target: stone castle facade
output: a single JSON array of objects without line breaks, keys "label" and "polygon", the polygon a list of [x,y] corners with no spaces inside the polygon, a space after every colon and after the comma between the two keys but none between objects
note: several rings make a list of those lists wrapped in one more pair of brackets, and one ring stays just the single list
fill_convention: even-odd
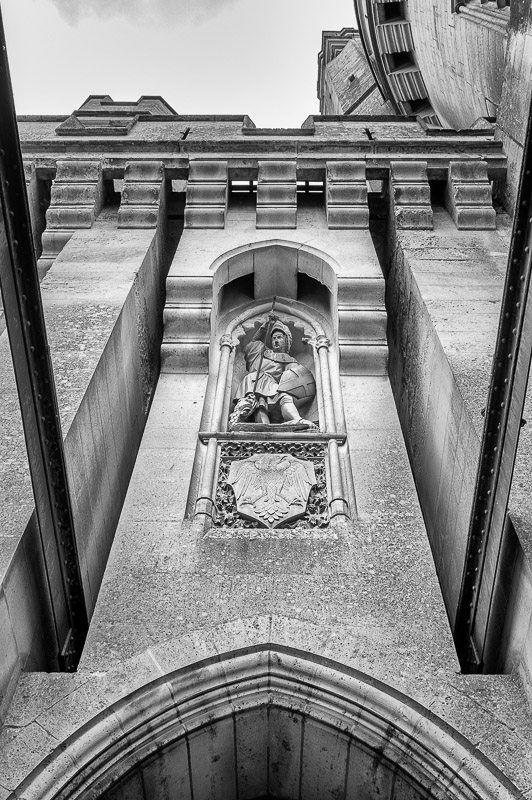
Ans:
[{"label": "stone castle facade", "polygon": [[[509,111],[530,102],[530,88],[513,80],[527,49],[522,7],[470,2],[447,10],[456,37],[467,22],[485,36],[487,16],[498,24],[504,92],[489,113],[453,124],[472,102],[467,91],[454,111],[433,85],[424,5],[412,1],[357,3],[360,31],[325,32],[318,63],[321,110],[296,129],[259,129],[248,117],[180,115],[159,96],[124,103],[93,95],[68,117],[20,117],[19,128],[28,200],[64,445],[76,553],[36,519],[21,421],[8,331],[0,336],[2,523],[0,800],[15,798],[305,798],[527,798],[532,776],[532,588],[530,556],[530,437],[526,372],[511,372],[514,399],[521,391],[525,405],[507,426],[520,434],[511,471],[501,460],[495,492],[508,491],[508,505],[477,544],[479,484],[494,393],[492,367],[501,310],[508,298],[507,264],[521,255],[511,216],[520,193],[519,167],[528,146],[525,125]],[[277,417],[230,422],[241,387],[257,381],[266,358],[279,385]],[[410,35],[416,68],[402,73],[386,52]],[[88,627],[72,611],[72,583],[60,580],[62,560],[78,579]],[[424,88],[425,96],[398,99],[400,82]],[[297,421],[279,415],[288,394],[302,415]],[[249,346],[263,335],[258,366],[250,367]],[[285,331],[284,351],[274,352],[273,324]],[[381,47],[367,63],[361,57],[376,36]],[[282,385],[277,362],[295,373]],[[443,5],[431,19],[443,26]]]}]

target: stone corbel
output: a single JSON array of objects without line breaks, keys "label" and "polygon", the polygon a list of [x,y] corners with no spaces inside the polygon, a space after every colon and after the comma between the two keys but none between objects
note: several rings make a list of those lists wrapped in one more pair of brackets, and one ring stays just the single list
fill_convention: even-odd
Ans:
[{"label": "stone corbel", "polygon": [[[338,441],[331,439],[328,445],[329,501],[330,519],[333,526],[349,519],[349,508],[342,474]],[[338,429],[332,390],[330,355],[330,341],[326,335],[318,335],[314,345],[318,356],[317,363],[319,367],[319,383],[321,387],[325,431],[329,433],[336,433]]]},{"label": "stone corbel", "polygon": [[156,228],[158,224],[164,180],[164,166],[162,161],[141,161],[126,163],[120,208],[118,214],[118,228]]},{"label": "stone corbel", "polygon": [[[218,437],[209,438],[204,458],[198,494],[195,505],[194,516],[195,520],[206,528],[210,527],[213,515],[213,509],[214,485],[218,455]],[[214,396],[208,429],[212,434],[221,432],[223,424],[223,416],[226,392],[229,381],[229,372],[231,364],[231,357],[236,345],[234,338],[231,334],[223,334],[220,339],[220,358]]]},{"label": "stone corbel", "polygon": [[488,177],[486,161],[450,161],[449,170],[445,197],[447,208],[458,229],[469,230],[496,229],[496,213],[492,204],[492,189]]},{"label": "stone corbel", "polygon": [[327,221],[329,229],[369,229],[369,213],[366,177],[366,165],[364,161],[328,161],[326,171],[326,205]]},{"label": "stone corbel", "polygon": [[103,181],[101,161],[62,160],[57,162],[57,172],[51,191],[51,202],[46,214],[46,228],[42,236],[42,254],[38,262],[39,274],[44,275],[77,229],[91,228],[102,207],[103,199]]},{"label": "stone corbel", "polygon": [[198,159],[190,161],[189,174],[186,193],[185,228],[224,228],[227,209],[228,195],[228,168],[227,161],[203,161]]},{"label": "stone corbel", "polygon": [[433,230],[433,214],[430,199],[430,187],[427,175],[427,161],[390,161],[390,193],[392,208],[392,212],[397,229],[416,229]]},{"label": "stone corbel", "polygon": [[256,226],[259,230],[263,228],[284,229],[293,229],[297,227],[297,186],[295,161],[259,161],[257,192]]}]

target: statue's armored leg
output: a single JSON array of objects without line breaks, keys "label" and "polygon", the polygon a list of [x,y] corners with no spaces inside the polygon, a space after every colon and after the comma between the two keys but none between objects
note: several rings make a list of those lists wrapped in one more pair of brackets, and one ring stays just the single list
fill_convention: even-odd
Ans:
[{"label": "statue's armored leg", "polygon": [[303,423],[308,425],[315,429],[316,427],[312,422],[301,417],[291,397],[287,395],[281,398],[280,402],[282,415],[285,422],[293,424]]}]

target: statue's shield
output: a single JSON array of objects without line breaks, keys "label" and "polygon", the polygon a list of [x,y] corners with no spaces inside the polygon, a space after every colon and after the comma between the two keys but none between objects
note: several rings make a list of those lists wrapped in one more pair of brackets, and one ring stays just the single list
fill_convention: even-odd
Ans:
[{"label": "statue's shield", "polygon": [[305,514],[310,490],[316,482],[314,466],[311,461],[305,461],[283,453],[258,453],[246,459],[231,462],[228,478],[228,483],[232,486],[236,500],[237,511],[242,517],[259,522],[262,527],[275,528],[292,521]]},{"label": "statue's shield", "polygon": [[314,377],[308,368],[301,364],[297,363],[293,363],[282,374],[279,384],[279,391],[285,392],[291,395],[295,398],[300,401],[310,400],[314,398],[316,391],[316,386]]}]

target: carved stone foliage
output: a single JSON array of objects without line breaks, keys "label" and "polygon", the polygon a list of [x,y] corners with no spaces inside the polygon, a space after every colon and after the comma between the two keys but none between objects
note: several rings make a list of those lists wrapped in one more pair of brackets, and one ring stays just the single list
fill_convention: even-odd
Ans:
[{"label": "carved stone foliage", "polygon": [[220,465],[215,500],[214,526],[226,528],[322,528],[327,527],[329,520],[325,465],[327,445],[321,442],[289,442],[258,441],[248,442],[237,441],[221,443]]}]

